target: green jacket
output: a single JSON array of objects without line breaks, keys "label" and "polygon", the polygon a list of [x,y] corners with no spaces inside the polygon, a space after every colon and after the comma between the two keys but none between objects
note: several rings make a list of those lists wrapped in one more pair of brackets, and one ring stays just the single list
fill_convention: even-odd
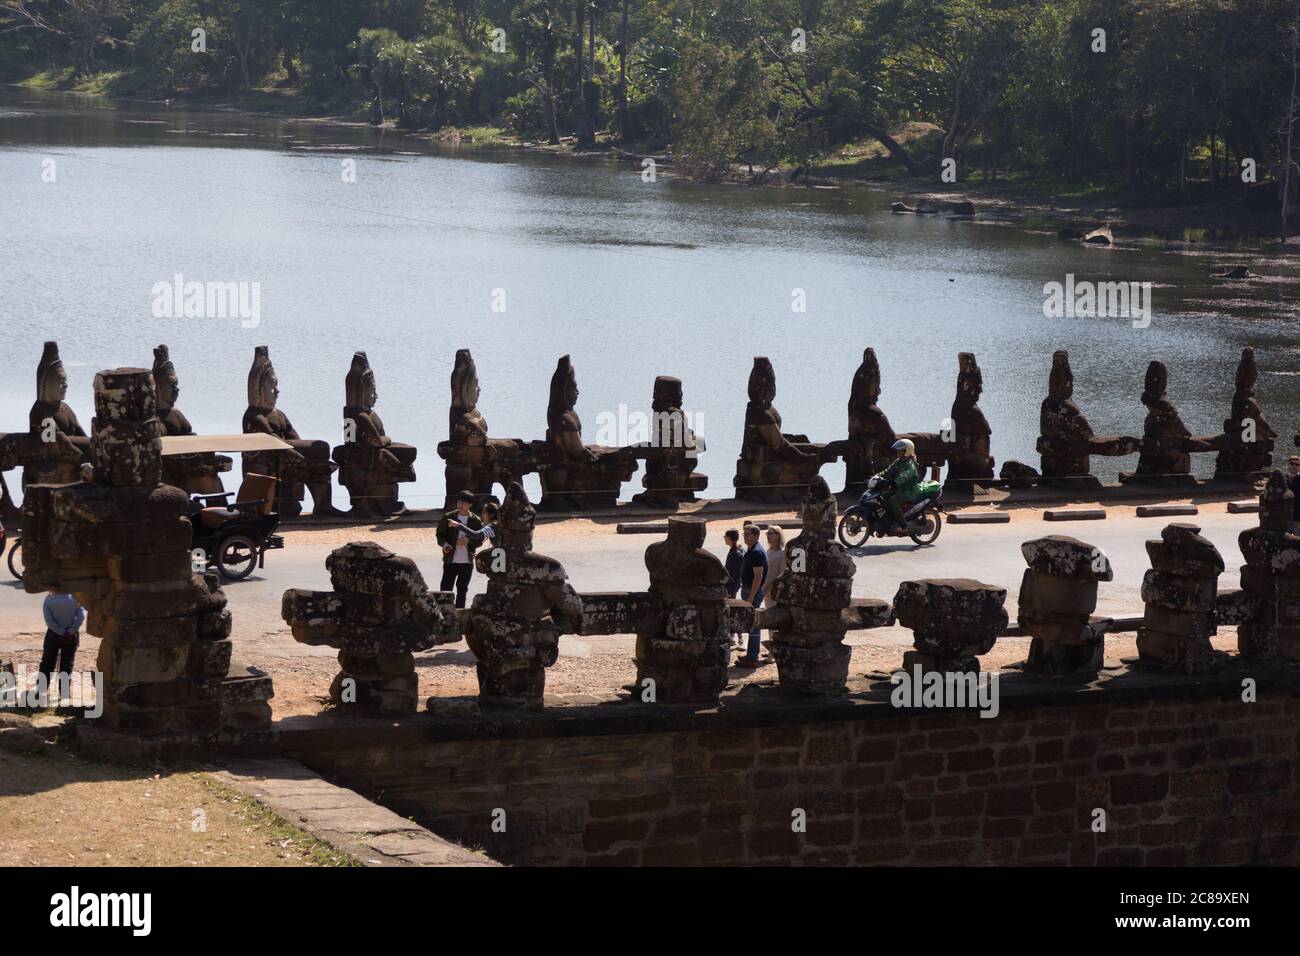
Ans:
[{"label": "green jacket", "polygon": [[[444,513],[436,528],[436,540],[440,546],[450,546],[452,551],[443,555],[444,564],[450,563],[454,556],[457,540],[461,532],[459,525],[460,515],[454,509]],[[474,553],[484,539],[483,535],[468,534],[466,542],[466,548],[472,565]],[[471,511],[465,518],[465,523],[472,532],[482,531],[482,522],[480,516]]]},{"label": "green jacket", "polygon": [[920,481],[915,458],[903,457],[895,460],[881,473],[880,477],[885,480],[893,481],[895,485],[895,493],[902,501],[912,501],[921,496]]}]

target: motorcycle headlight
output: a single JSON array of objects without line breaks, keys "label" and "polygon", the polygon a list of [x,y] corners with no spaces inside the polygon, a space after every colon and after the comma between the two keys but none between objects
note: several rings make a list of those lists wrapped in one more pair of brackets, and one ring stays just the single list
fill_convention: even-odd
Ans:
[{"label": "motorcycle headlight", "polygon": [[876,486],[880,480],[878,477],[873,477],[869,479],[867,487],[868,490],[873,490]]}]

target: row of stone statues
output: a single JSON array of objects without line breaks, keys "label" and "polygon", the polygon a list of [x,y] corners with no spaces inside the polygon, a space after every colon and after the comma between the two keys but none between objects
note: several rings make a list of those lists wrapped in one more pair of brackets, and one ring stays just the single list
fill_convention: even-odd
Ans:
[{"label": "row of stone statues", "polygon": [[[726,682],[729,635],[767,627],[780,688],[797,694],[828,698],[844,693],[849,667],[846,631],[899,623],[913,631],[914,645],[903,665],[931,671],[974,671],[1008,624],[1005,588],[966,579],[905,581],[891,602],[851,597],[855,564],[834,539],[837,503],[823,477],[814,476],[801,499],[802,532],[788,543],[786,568],[771,586],[772,605],[760,609],[726,596],[727,574],[719,558],[704,549],[705,523],[695,516],[672,516],[667,537],[646,549],[647,590],[584,595],[574,590],[560,561],[534,551],[535,509],[517,481],[506,490],[494,547],[480,549],[475,562],[489,584],[468,609],[454,609],[448,593],[430,592],[415,564],[368,542],[338,548],[327,561],[332,592],[286,591],[282,611],[297,640],[339,648],[341,670],[330,691],[341,706],[372,713],[411,712],[419,705],[413,653],[464,637],[477,658],[481,702],[486,706],[541,707],[547,668],[557,660],[560,636],[636,633],[637,686],[644,700],[713,704]],[[95,376],[95,422],[88,445],[93,480],[30,484],[23,506],[24,586],[31,594],[53,589],[72,593],[87,610],[87,632],[101,638],[98,666],[105,676],[104,718],[108,726],[150,735],[202,736],[265,731],[270,721],[271,679],[231,663],[231,616],[215,576],[193,571],[187,495],[164,481],[156,376],[145,368],[103,370]],[[1138,657],[1149,666],[1195,674],[1217,664],[1210,639],[1221,625],[1236,625],[1241,656],[1260,661],[1300,659],[1300,537],[1288,531],[1296,500],[1283,477],[1274,471],[1260,496],[1260,522],[1238,538],[1245,560],[1240,591],[1219,591],[1224,559],[1195,526],[1172,524],[1146,546],[1152,564],[1143,581],[1144,618],[1138,632]],[[1100,550],[1072,538],[1053,536],[1027,542],[1018,623],[1033,639],[1025,669],[1044,676],[1086,678],[1097,674],[1111,621],[1094,616],[1099,582],[1111,580],[1111,569]]]},{"label": "row of stone statues", "polygon": [[[1073,398],[1074,379],[1067,351],[1055,352],[1040,416],[1041,472],[1019,462],[1006,462],[995,479],[990,427],[979,405],[983,376],[973,353],[959,353],[956,391],[950,415],[939,432],[895,432],[880,404],[881,372],[873,349],[867,348],[854,377],[848,403],[848,437],[823,444],[785,431],[776,406],[776,373],[768,357],[756,357],[749,378],[742,444],[733,481],[736,498],[772,504],[795,504],[826,462],[844,461],[847,491],[859,489],[891,459],[890,447],[899,437],[913,440],[922,468],[947,465],[947,488],[966,493],[1001,482],[1009,486],[1056,485],[1071,489],[1100,484],[1091,473],[1091,456],[1139,455],[1135,471],[1120,475],[1121,481],[1178,487],[1192,484],[1191,454],[1216,452],[1215,478],[1254,482],[1270,468],[1276,433],[1264,418],[1254,391],[1257,375],[1253,349],[1243,348],[1231,408],[1222,433],[1193,436],[1167,394],[1168,372],[1163,362],[1150,362],[1141,399],[1147,410],[1142,436],[1097,436]],[[452,375],[448,438],[436,447],[445,463],[448,500],[463,489],[485,498],[534,472],[540,478],[543,510],[574,511],[613,507],[640,460],[646,463],[638,503],[670,509],[695,500],[709,480],[694,470],[704,441],[690,429],[679,378],[660,376],[654,380],[650,440],[620,448],[585,444],[576,405],[579,393],[570,356],[560,358],[550,384],[545,439],[492,438],[478,405],[481,387],[470,350],[457,351]],[[374,519],[402,512],[398,485],[414,480],[415,447],[392,441],[378,415],[375,377],[364,352],[356,352],[346,378],[343,444],[301,438],[279,404],[278,380],[266,346],[258,346],[249,372],[243,432],[270,434],[288,443],[292,450],[244,452],[242,469],[278,478],[278,512],[289,517],[300,513],[306,492],[311,491],[314,515],[338,514],[332,502],[333,472],[350,494],[352,515]],[[26,432],[0,436],[0,472],[22,466],[22,484],[76,481],[91,440],[64,399],[68,382],[55,343],[47,343],[37,373],[37,395]],[[165,480],[190,492],[215,493],[232,460],[213,451],[166,457]],[[179,381],[165,345],[156,348],[153,368],[160,419],[168,436],[194,433],[178,406]],[[5,488],[3,508],[14,511]]]},{"label": "row of stone statues", "polygon": [[[543,705],[546,669],[557,661],[561,635],[637,634],[635,700],[714,705],[727,682],[731,635],[767,627],[780,689],[803,696],[835,697],[845,693],[851,650],[843,641],[848,630],[903,624],[913,632],[913,648],[902,657],[904,671],[979,672],[979,656],[988,653],[1008,626],[1007,589],[970,579],[904,581],[891,602],[851,597],[855,563],[834,538],[837,504],[823,478],[813,477],[801,502],[802,532],[786,545],[787,567],[771,586],[772,605],[760,609],[726,596],[728,575],[720,559],[704,548],[706,523],[694,516],[671,516],[666,538],[646,548],[647,591],[588,593],[575,592],[560,561],[533,551],[535,510],[518,483],[512,483],[503,502],[497,547],[480,551],[475,560],[489,584],[468,610],[453,610],[449,593],[430,592],[414,563],[369,542],[346,545],[329,556],[332,592],[285,591],[282,614],[298,642],[338,647],[341,670],[330,690],[338,707],[366,714],[413,713],[419,708],[413,652],[465,638],[477,660],[480,704],[486,708],[537,708]],[[1137,633],[1138,663],[1151,669],[1194,675],[1214,668],[1222,657],[1209,642],[1220,625],[1236,625],[1241,657],[1261,661],[1300,661],[1300,538],[1286,531],[1295,500],[1284,479],[1275,471],[1262,492],[1259,526],[1242,532],[1239,543],[1246,560],[1241,590],[1219,591],[1218,578],[1226,566],[1216,547],[1192,525],[1170,524],[1146,547],[1152,563],[1143,580],[1144,615]],[[1018,627],[1032,638],[1024,670],[1039,677],[1091,681],[1103,667],[1105,635],[1115,628],[1113,619],[1095,615],[1100,583],[1114,579],[1110,564],[1100,549],[1072,537],[1051,535],[1021,545],[1027,566],[1019,592]]]}]

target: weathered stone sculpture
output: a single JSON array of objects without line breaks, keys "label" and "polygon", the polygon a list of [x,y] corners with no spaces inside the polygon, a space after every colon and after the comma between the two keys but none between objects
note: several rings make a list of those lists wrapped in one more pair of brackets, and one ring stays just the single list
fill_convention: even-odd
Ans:
[{"label": "weathered stone sculpture", "polygon": [[697,501],[696,492],[704,490],[708,483],[707,476],[694,472],[699,454],[703,449],[703,440],[690,428],[683,408],[682,382],[670,376],[657,376],[653,390],[650,440],[646,445],[634,446],[637,457],[644,457],[646,464],[642,483],[646,491],[634,496],[634,502],[655,507],[676,508],[680,503]]},{"label": "weathered stone sculpture", "polygon": [[[1238,624],[1238,646],[1241,656],[1257,660],[1268,660],[1280,657],[1300,661],[1300,537],[1288,532],[1293,514],[1294,497],[1281,473],[1273,471],[1260,498],[1259,526],[1242,532],[1237,541],[1247,564],[1241,569],[1242,594],[1250,610]],[[1219,624],[1234,623],[1223,619],[1221,594]]]},{"label": "weathered stone sculpture", "polygon": [[1148,408],[1136,472],[1120,474],[1120,482],[1136,482],[1176,487],[1195,485],[1190,472],[1190,452],[1214,450],[1211,439],[1192,435],[1167,395],[1168,371],[1163,362],[1153,361],[1148,365],[1141,402]]},{"label": "weathered stone sculpture", "polygon": [[[230,457],[209,452],[163,456],[163,480],[190,493],[207,494],[220,494],[223,490],[220,474],[231,471],[232,461]],[[159,345],[154,350],[153,373],[157,397],[157,415],[167,436],[189,436],[195,434],[191,424],[176,405],[180,392],[178,376],[166,345]]]},{"label": "weathered stone sculpture", "polygon": [[749,401],[746,408],[744,434],[733,483],[737,498],[773,503],[797,503],[824,462],[835,453],[824,444],[811,443],[805,435],[782,433],[782,418],[773,404],[776,393],[775,372],[768,357],[755,357],[748,383]]},{"label": "weathered stone sculpture", "polygon": [[978,404],[982,391],[982,374],[973,353],[963,352],[959,354],[959,370],[956,395],[951,410],[954,449],[949,453],[946,484],[955,491],[973,494],[977,484],[987,485],[993,478],[994,459],[990,454],[991,428]]},{"label": "weathered stone sculpture", "polygon": [[284,592],[281,617],[290,625],[295,640],[306,645],[325,645],[338,648],[341,670],[330,685],[330,699],[341,711],[372,715],[414,713],[418,706],[418,682],[412,653],[460,639],[457,620],[447,593],[430,592],[414,560],[396,555],[373,542],[354,542],[334,550],[326,560],[333,590],[326,593],[293,588]]},{"label": "weathered stone sculpture", "polygon": [[886,601],[853,600],[851,594],[855,563],[834,537],[837,514],[836,501],[823,477],[815,476],[810,483],[801,504],[802,531],[786,545],[786,571],[768,586],[774,603],[761,613],[761,624],[771,629],[771,638],[766,644],[776,663],[781,689],[803,695],[834,697],[844,692],[852,650],[842,642],[849,625],[849,607],[855,606],[852,616],[859,618],[858,626],[883,626],[892,620],[892,610]]},{"label": "weathered stone sculpture", "polygon": [[1244,347],[1242,352],[1235,378],[1235,390],[1229,416],[1224,423],[1224,446],[1216,457],[1215,478],[1252,482],[1271,467],[1273,450],[1277,433],[1264,418],[1254,390],[1258,376],[1253,347]]},{"label": "weathered stone sculpture", "polygon": [[29,411],[29,430],[25,439],[14,439],[14,447],[10,454],[23,464],[22,483],[24,487],[38,483],[64,483],[78,481],[80,465],[87,460],[91,441],[75,414],[65,401],[68,383],[56,342],[45,342],[43,353],[37,369],[37,398]]},{"label": "weathered stone sculpture", "polygon": [[1113,572],[1107,559],[1095,547],[1068,536],[1051,535],[1022,543],[1022,552],[1028,564],[1019,593],[1018,624],[1033,637],[1024,670],[1044,676],[1095,675],[1104,664],[1104,638],[1112,619],[1092,616],[1097,604],[1098,582],[1113,580]]},{"label": "weathered stone sculpture", "polygon": [[470,610],[462,620],[465,639],[476,656],[481,705],[517,708],[541,708],[546,669],[557,660],[559,635],[578,631],[582,623],[582,601],[569,585],[561,562],[532,551],[535,511],[519,483],[511,483],[502,502],[497,547],[480,549],[476,557],[477,570],[488,578],[486,593],[475,596]]},{"label": "weathered stone sculpture", "polygon": [[1086,418],[1073,400],[1074,379],[1067,350],[1056,350],[1053,355],[1047,398],[1042,403],[1040,413],[1040,435],[1036,444],[1041,456],[1043,484],[1056,484],[1068,490],[1086,490],[1100,487],[1100,481],[1091,474],[1090,455],[1121,456],[1137,452],[1142,444],[1139,439],[1127,436],[1096,436]]},{"label": "weathered stone sculpture", "polygon": [[617,501],[622,482],[629,480],[636,469],[636,459],[628,449],[583,444],[582,425],[575,408],[579,393],[570,357],[566,355],[559,360],[551,381],[547,418],[548,425],[545,441],[531,443],[538,467],[543,493],[539,506],[544,510],[583,510],[613,507]]},{"label": "weathered stone sculpture", "polygon": [[122,368],[99,372],[95,379],[96,431],[90,445],[94,482],[29,486],[24,504],[23,531],[24,585],[29,594],[55,589],[73,593],[87,610],[87,632],[101,638],[98,665],[105,678],[103,719],[108,726],[147,734],[262,729],[270,725],[271,678],[247,670],[229,677],[231,618],[215,575],[201,576],[191,570],[189,500],[181,489],[161,483],[161,424],[157,418],[153,375],[146,369]]},{"label": "weathered stone sculpture", "polygon": [[415,481],[414,463],[417,453],[415,446],[395,442],[387,436],[381,419],[374,410],[378,397],[374,374],[364,352],[358,351],[354,355],[346,381],[346,403],[343,411],[346,442],[333,449],[333,460],[339,467],[339,480],[350,492],[352,516],[380,518],[402,513],[406,508],[398,498],[398,483]]},{"label": "weathered stone sculpture", "polygon": [[445,471],[447,495],[443,510],[455,508],[455,495],[465,489],[483,499],[492,494],[496,484],[506,487],[538,469],[529,444],[521,439],[496,439],[488,437],[488,424],[477,407],[480,389],[475,363],[468,349],[457,350],[451,378],[451,394],[449,439],[437,445],[437,454],[447,462]]},{"label": "weathered stone sculpture", "polygon": [[914,649],[904,653],[903,668],[908,671],[919,666],[922,672],[979,672],[978,656],[992,649],[999,634],[1008,624],[1005,589],[968,579],[933,579],[902,582],[893,601],[898,623],[914,631]]},{"label": "weathered stone sculpture", "polygon": [[894,457],[891,448],[897,437],[885,413],[878,405],[881,389],[881,375],[879,365],[873,348],[865,348],[860,366],[855,372],[848,404],[848,436],[846,441],[841,443],[840,452],[846,467],[846,491],[863,489],[870,478],[887,467]]},{"label": "weathered stone sculpture", "polygon": [[266,346],[257,346],[248,377],[248,406],[243,419],[243,433],[268,433],[290,444],[293,451],[247,452],[243,454],[243,472],[277,477],[276,511],[283,516],[295,516],[301,513],[305,487],[312,492],[313,514],[317,516],[339,514],[332,504],[332,474],[336,467],[330,460],[330,447],[326,441],[301,439],[285,413],[277,407],[279,391],[277,377]]},{"label": "weathered stone sculpture", "polygon": [[1192,524],[1170,524],[1163,529],[1160,540],[1148,540],[1145,546],[1153,566],[1144,575],[1141,593],[1145,606],[1143,622],[1137,633],[1138,658],[1146,663],[1191,674],[1207,670],[1213,665],[1214,653],[1209,638],[1217,632],[1216,613],[1217,580],[1224,569],[1224,562],[1216,547],[1199,533],[1200,529]]},{"label": "weathered stone sculpture", "polygon": [[637,686],[645,689],[647,679],[653,683],[656,701],[668,703],[685,702],[716,702],[727,680],[727,667],[730,655],[730,636],[734,629],[726,602],[728,575],[720,559],[703,548],[707,526],[702,518],[673,516],[668,519],[668,537],[647,547],[644,560],[650,577],[650,593],[658,598],[654,612],[642,615],[636,633]]}]

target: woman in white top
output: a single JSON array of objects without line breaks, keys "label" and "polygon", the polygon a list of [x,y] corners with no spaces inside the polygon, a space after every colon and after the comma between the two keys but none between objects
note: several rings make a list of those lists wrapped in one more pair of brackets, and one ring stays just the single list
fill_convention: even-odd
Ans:
[{"label": "woman in white top", "polygon": [[766,528],[767,556],[768,567],[764,583],[764,607],[773,605],[772,586],[784,571],[786,567],[786,559],[784,547],[784,533],[780,527],[773,525]]}]

